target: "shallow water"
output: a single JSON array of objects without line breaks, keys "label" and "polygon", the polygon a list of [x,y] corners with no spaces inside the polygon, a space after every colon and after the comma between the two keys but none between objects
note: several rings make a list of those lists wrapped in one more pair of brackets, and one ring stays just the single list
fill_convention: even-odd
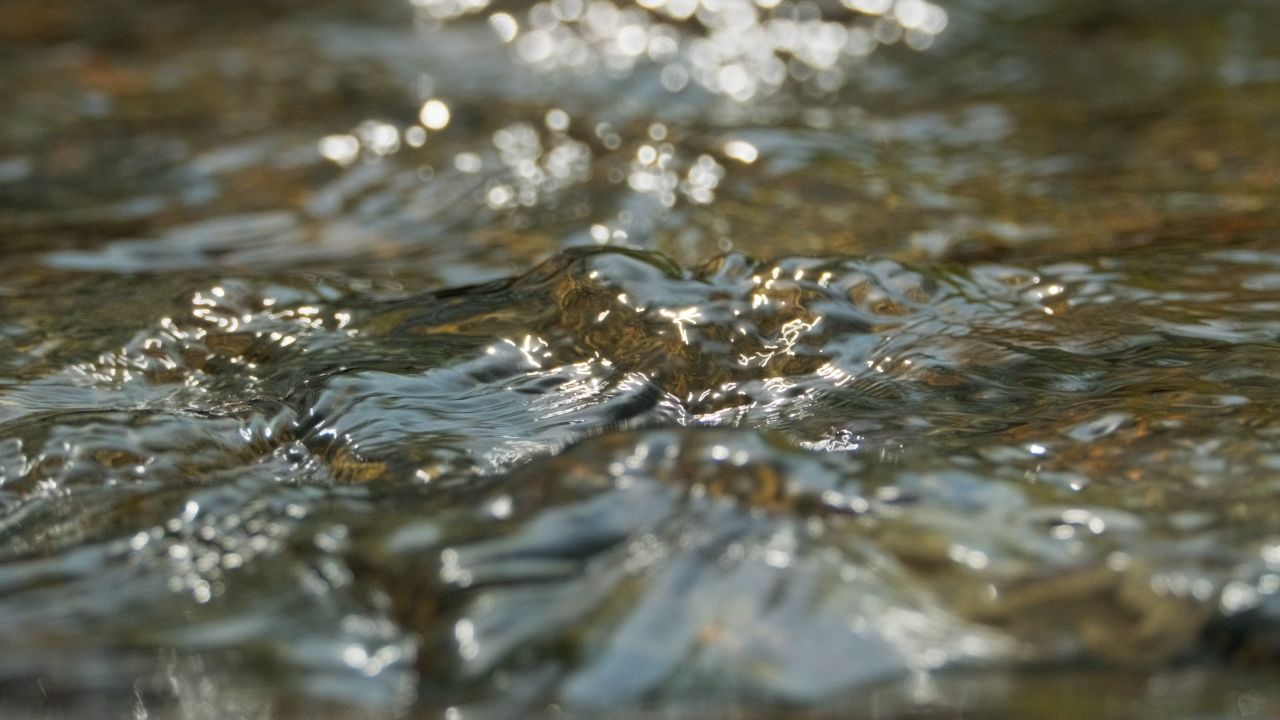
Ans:
[{"label": "shallow water", "polygon": [[1270,2],[983,0],[804,2],[492,3],[465,1],[209,4],[9,0],[0,14],[0,356],[0,707],[5,717],[1009,717],[1268,717],[1280,713],[1280,44],[1280,8]]}]

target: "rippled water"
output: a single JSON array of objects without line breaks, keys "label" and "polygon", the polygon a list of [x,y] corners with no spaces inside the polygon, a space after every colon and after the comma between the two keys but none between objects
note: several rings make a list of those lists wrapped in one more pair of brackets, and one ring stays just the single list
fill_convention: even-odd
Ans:
[{"label": "rippled water", "polygon": [[1270,717],[1280,713],[1280,39],[1280,8],[1270,1],[1081,0],[692,0],[505,2],[470,0],[234,4],[8,0],[0,15],[0,557],[0,709],[6,717],[344,718],[707,717]]}]

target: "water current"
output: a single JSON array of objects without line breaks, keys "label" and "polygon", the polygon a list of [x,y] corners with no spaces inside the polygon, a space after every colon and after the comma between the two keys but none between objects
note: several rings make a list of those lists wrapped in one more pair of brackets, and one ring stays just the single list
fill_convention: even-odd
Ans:
[{"label": "water current", "polygon": [[404,0],[241,3],[8,0],[0,5],[0,545],[0,715],[17,718],[1204,718],[1280,717],[1280,6],[1269,0]]}]

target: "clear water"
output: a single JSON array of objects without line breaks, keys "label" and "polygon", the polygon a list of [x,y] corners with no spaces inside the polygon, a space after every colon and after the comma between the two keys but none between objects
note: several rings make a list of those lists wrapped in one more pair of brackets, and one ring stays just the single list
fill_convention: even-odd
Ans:
[{"label": "clear water", "polygon": [[8,0],[0,15],[0,559],[0,707],[5,717],[345,718],[708,717],[1270,717],[1280,713],[1280,42],[1280,6],[1268,1],[917,0],[486,3],[482,0],[230,4]]}]

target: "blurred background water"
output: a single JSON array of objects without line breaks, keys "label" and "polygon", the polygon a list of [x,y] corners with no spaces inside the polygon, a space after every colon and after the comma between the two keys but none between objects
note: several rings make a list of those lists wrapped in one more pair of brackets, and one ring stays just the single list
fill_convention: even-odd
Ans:
[{"label": "blurred background water", "polygon": [[4,0],[0,5],[0,502],[0,711],[6,717],[303,718],[1273,717],[1280,713],[1280,41],[1280,6],[1268,0],[549,0],[403,0],[240,3]]}]

